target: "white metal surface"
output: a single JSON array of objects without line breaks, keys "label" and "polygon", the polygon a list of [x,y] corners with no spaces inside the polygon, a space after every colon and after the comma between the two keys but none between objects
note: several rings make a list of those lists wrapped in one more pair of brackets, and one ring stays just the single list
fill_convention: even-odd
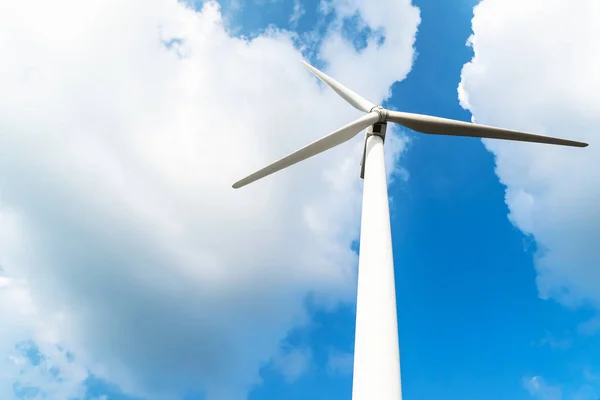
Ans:
[{"label": "white metal surface", "polygon": [[372,103],[306,62],[302,61],[306,68],[326,84],[351,105],[367,114],[355,121],[320,139],[271,164],[235,183],[232,187],[237,189],[308,158],[332,148],[352,138],[368,126],[376,122],[393,122],[422,133],[490,138],[544,143],[580,147],[587,147],[586,143],[498,128],[431,116],[387,110]]},{"label": "white metal surface", "polygon": [[370,136],[367,143],[360,239],[355,347],[354,352],[353,400],[401,400],[400,364],[392,247],[383,140],[377,136]]},{"label": "white metal surface", "polygon": [[304,61],[302,61],[305,67],[333,90],[341,97],[354,107],[360,111],[366,112],[370,112],[376,105],[356,93],[329,76]]},{"label": "white metal surface", "polygon": [[316,141],[265,167],[233,184],[233,188],[237,189],[292,165],[330,149],[351,139],[363,130],[379,120],[380,114],[376,112],[370,112],[351,123]]},{"label": "white metal surface", "polygon": [[547,136],[494,127],[461,121],[419,114],[409,113],[394,111],[388,111],[387,121],[394,122],[419,132],[431,134],[475,137],[540,143],[576,147],[588,147],[587,143]]}]

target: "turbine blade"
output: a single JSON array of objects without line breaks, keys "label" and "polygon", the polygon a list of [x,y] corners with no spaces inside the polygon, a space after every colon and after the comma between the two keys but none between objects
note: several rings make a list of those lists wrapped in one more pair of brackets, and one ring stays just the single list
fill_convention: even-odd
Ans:
[{"label": "turbine blade", "polygon": [[370,112],[376,105],[365,99],[364,98],[327,75],[321,71],[302,60],[303,65],[340,96],[355,108],[366,113]]},{"label": "turbine blade", "polygon": [[588,147],[587,143],[522,132],[466,122],[436,117],[418,114],[407,113],[394,111],[388,111],[388,120],[399,124],[416,131],[428,134],[432,134],[489,138],[518,141],[542,143],[567,146],[580,147]]},{"label": "turbine blade", "polygon": [[351,139],[367,127],[377,122],[379,118],[379,114],[375,112],[371,112],[351,123],[316,141],[283,158],[237,182],[232,186],[235,189],[242,187],[292,165],[323,152],[347,141]]}]

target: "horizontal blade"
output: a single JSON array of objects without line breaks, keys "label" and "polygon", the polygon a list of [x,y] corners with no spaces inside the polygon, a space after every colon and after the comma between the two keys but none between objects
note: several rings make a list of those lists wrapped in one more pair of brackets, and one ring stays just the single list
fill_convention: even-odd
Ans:
[{"label": "horizontal blade", "polygon": [[376,105],[365,99],[361,96],[344,86],[343,85],[327,75],[304,61],[302,61],[306,68],[308,69],[322,81],[332,89],[340,96],[355,108],[366,113],[370,112]]},{"label": "horizontal blade", "polygon": [[399,124],[416,131],[429,134],[449,135],[499,139],[560,145],[578,147],[588,147],[587,143],[522,132],[466,122],[436,117],[424,115],[392,111],[388,111],[388,120]]},{"label": "horizontal blade", "polygon": [[334,147],[351,139],[367,127],[377,122],[379,118],[379,113],[372,112],[330,134],[312,143],[289,155],[262,169],[235,183],[232,188],[237,189],[276,172]]}]

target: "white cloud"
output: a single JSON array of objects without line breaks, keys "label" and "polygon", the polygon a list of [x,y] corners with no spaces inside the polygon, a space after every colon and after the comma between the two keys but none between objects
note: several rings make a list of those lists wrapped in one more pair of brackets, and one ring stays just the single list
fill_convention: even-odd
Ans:
[{"label": "white cloud", "polygon": [[584,369],[582,378],[578,382],[574,382],[561,384],[549,384],[541,375],[523,379],[523,384],[530,396],[538,400],[560,400],[564,399],[573,400],[597,400],[600,393],[598,386],[598,379],[588,369]]},{"label": "white cloud", "polygon": [[0,276],[0,319],[2,326],[0,333],[0,398],[9,400],[15,398],[44,398],[63,399],[78,398],[85,393],[85,381],[88,376],[87,370],[73,360],[47,325],[49,318],[59,319],[60,315],[38,315],[31,298],[26,282]]},{"label": "white cloud", "polygon": [[597,138],[600,131],[600,74],[600,25],[596,22],[600,11],[600,1],[584,0],[575,3],[565,0],[484,0],[474,9],[472,45],[474,52],[474,59],[464,66],[459,91],[460,103],[472,112],[477,122],[527,130],[590,142],[590,148],[578,149],[487,140],[483,143],[495,155],[497,175],[506,187],[506,201],[509,207],[511,221],[524,232],[534,236],[538,247],[535,261],[538,288],[542,298],[554,297],[568,306],[587,302],[600,306],[600,254],[597,248],[600,237],[600,143]]},{"label": "white cloud", "polygon": [[595,335],[596,333],[600,332],[600,316],[596,316],[581,323],[577,328],[579,334],[587,336]]},{"label": "white cloud", "polygon": [[353,370],[353,354],[351,353],[342,352],[338,350],[331,350],[328,357],[327,366],[328,371],[333,374],[351,374]]},{"label": "white cloud", "polygon": [[559,349],[567,349],[571,347],[572,343],[571,339],[565,338],[559,339],[553,334],[549,331],[546,331],[544,336],[541,340],[539,344],[542,346],[547,345],[552,348]]},{"label": "white cloud", "polygon": [[384,43],[379,47],[379,36],[375,34],[367,38],[367,47],[357,52],[352,42],[344,38],[341,29],[331,30],[321,49],[321,55],[327,61],[336,61],[331,63],[329,70],[332,75],[341,82],[345,82],[356,91],[368,98],[381,99],[390,96],[390,85],[374,85],[372,80],[381,80],[387,82],[394,82],[398,76],[405,77],[410,70],[414,52],[402,52],[396,53],[396,50],[407,48],[413,45],[415,38],[414,24],[406,24],[398,19],[408,18],[412,21],[419,21],[419,15],[418,10],[414,8],[410,9],[410,0],[389,1],[384,3],[365,0],[330,0],[328,7],[321,3],[321,7],[328,11],[335,10],[338,26],[343,19],[352,17],[358,13],[360,26],[369,27],[375,32],[382,32],[385,37]]},{"label": "white cloud", "polygon": [[292,15],[290,17],[289,21],[292,26],[296,26],[300,18],[304,15],[306,11],[300,0],[294,0],[293,7]]},{"label": "white cloud", "polygon": [[299,379],[304,373],[310,369],[312,358],[312,353],[310,349],[306,348],[299,348],[295,349],[281,349],[280,353],[275,356],[273,360],[274,365],[278,368],[287,382],[293,382]]},{"label": "white cloud", "polygon": [[[26,288],[10,297],[23,300],[23,313],[6,306],[12,317],[8,337],[2,336],[2,356],[19,340],[30,338],[49,355],[60,342],[76,355],[74,387],[78,389],[88,367],[97,376],[117,384],[129,393],[154,396],[204,388],[210,400],[242,398],[260,380],[258,370],[277,353],[280,341],[293,326],[305,318],[303,299],[311,292],[325,304],[353,300],[356,258],[349,246],[358,233],[360,194],[359,168],[361,137],[344,147],[236,192],[229,187],[236,179],[355,118],[357,113],[330,91],[324,90],[301,66],[289,32],[271,30],[251,41],[232,37],[225,28],[217,5],[208,1],[198,13],[173,0],[34,1],[7,3],[0,13],[0,156],[1,220],[0,261],[6,275]],[[406,1],[390,1],[389,7],[364,2],[349,5],[373,28],[385,28],[386,42],[381,46],[372,43],[359,54],[338,34],[330,31],[319,54],[333,75],[374,101],[382,101],[394,81],[404,78],[410,67],[419,13]],[[395,155],[402,149],[401,139],[391,138]],[[0,376],[8,376],[13,365],[3,365]],[[52,399],[69,398],[56,392]]]},{"label": "white cloud", "polygon": [[546,382],[542,377],[538,376],[531,377],[533,378],[524,379],[524,386],[531,396],[539,400],[559,400],[563,399],[561,387],[551,385]]}]

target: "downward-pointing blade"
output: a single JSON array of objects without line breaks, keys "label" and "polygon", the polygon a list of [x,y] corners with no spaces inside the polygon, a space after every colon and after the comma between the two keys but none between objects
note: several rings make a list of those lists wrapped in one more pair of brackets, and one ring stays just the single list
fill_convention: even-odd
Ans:
[{"label": "downward-pointing blade", "polygon": [[367,127],[377,122],[379,118],[379,113],[372,112],[367,114],[355,121],[316,141],[285,157],[239,181],[234,184],[233,188],[237,189],[292,165],[323,152],[347,141],[351,139]]},{"label": "downward-pointing blade", "polygon": [[376,105],[365,99],[361,96],[354,92],[316,68],[312,66],[304,61],[302,61],[305,67],[309,70],[351,105],[357,109],[364,112],[370,112]]},{"label": "downward-pointing blade", "polygon": [[449,135],[499,139],[560,145],[578,147],[588,147],[587,143],[522,132],[466,122],[424,115],[393,111],[389,111],[387,120],[394,122],[416,131],[429,134]]}]

